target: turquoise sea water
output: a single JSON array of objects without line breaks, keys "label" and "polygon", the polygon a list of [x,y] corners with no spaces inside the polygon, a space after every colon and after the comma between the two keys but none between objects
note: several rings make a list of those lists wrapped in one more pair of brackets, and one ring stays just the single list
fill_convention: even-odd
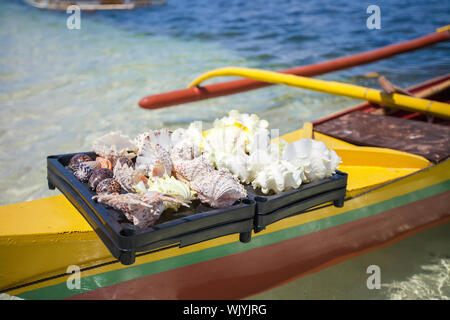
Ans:
[{"label": "turquoise sea water", "polygon": [[[210,69],[227,66],[257,67],[274,70],[312,63],[360,52],[434,32],[436,28],[448,24],[450,20],[450,2],[438,0],[408,1],[352,1],[239,0],[197,1],[171,0],[164,6],[138,9],[134,11],[81,13],[81,30],[70,30],[65,26],[69,14],[35,9],[18,0],[0,0],[0,205],[24,201],[59,194],[48,189],[46,179],[46,155],[89,150],[94,138],[109,131],[118,130],[131,136],[148,129],[186,127],[190,121],[201,120],[208,123],[234,109],[250,113],[256,113],[284,133],[301,127],[303,123],[359,103],[355,100],[278,86],[226,97],[152,111],[140,109],[137,104],[140,99],[149,94],[184,88],[196,76]],[[326,75],[320,78],[377,87],[376,80],[364,77],[367,72],[378,72],[399,86],[406,87],[450,72],[450,43],[442,43],[425,49],[368,65]],[[381,30],[367,30],[367,6],[378,4],[381,10]]]}]

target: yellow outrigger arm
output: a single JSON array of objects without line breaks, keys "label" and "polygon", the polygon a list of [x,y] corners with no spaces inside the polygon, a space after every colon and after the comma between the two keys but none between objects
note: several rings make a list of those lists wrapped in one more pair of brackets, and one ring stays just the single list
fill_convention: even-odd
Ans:
[{"label": "yellow outrigger arm", "polygon": [[235,76],[248,78],[263,82],[282,84],[327,93],[365,100],[385,106],[389,107],[393,107],[409,111],[425,113],[448,119],[450,119],[450,104],[408,96],[396,93],[390,94],[385,93],[379,90],[360,86],[332,81],[328,81],[275,72],[251,68],[231,67],[227,67],[210,71],[195,79],[188,87],[198,86],[203,81],[210,78],[222,76]]}]

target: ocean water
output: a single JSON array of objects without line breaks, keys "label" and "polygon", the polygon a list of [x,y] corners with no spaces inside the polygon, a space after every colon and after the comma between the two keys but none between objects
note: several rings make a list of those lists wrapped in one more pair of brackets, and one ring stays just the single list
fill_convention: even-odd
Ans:
[{"label": "ocean water", "polygon": [[[377,249],[326,268],[318,272],[309,274],[283,285],[252,296],[247,298],[262,300],[266,299],[339,300],[345,299],[360,300],[450,300],[450,222],[442,225],[436,226],[385,247]],[[377,266],[379,271],[380,287],[368,287],[367,282],[373,271],[367,272],[368,266]],[[368,283],[374,284],[371,278]]]},{"label": "ocean water", "polygon": [[[303,123],[356,104],[356,100],[281,86],[277,86],[226,97],[151,111],[139,108],[137,102],[146,95],[183,88],[198,75],[211,69],[227,66],[256,67],[275,70],[313,63],[368,50],[431,33],[450,21],[450,2],[437,0],[401,1],[376,1],[381,10],[381,30],[370,30],[366,27],[367,7],[375,1],[362,1],[238,0],[197,1],[171,0],[164,6],[138,9],[131,11],[81,13],[81,30],[70,30],[65,26],[69,14],[36,9],[19,0],[0,0],[0,206],[55,195],[59,192],[48,190],[46,178],[46,155],[90,150],[93,138],[113,130],[120,130],[131,137],[147,129],[186,127],[191,121],[200,120],[208,124],[233,109],[256,114],[270,121],[272,128],[279,128],[282,134],[301,127]],[[321,76],[323,79],[343,81],[378,88],[376,80],[363,76],[368,72],[377,72],[403,88],[450,72],[450,43],[441,43],[425,49],[367,65]],[[208,82],[225,80],[219,78]]]}]

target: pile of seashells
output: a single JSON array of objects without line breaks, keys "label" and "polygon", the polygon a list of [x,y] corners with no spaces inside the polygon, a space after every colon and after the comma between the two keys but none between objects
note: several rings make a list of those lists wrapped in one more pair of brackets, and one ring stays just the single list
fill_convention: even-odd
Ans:
[{"label": "pile of seashells", "polygon": [[215,121],[212,129],[203,132],[201,122],[194,122],[186,129],[180,128],[170,132],[166,129],[148,131],[140,134],[133,140],[119,132],[111,132],[95,140],[93,144],[93,150],[97,156],[95,160],[85,154],[78,154],[72,157],[68,166],[75,177],[97,193],[93,199],[123,212],[127,219],[139,228],[144,228],[154,224],[166,208],[177,210],[182,206],[188,207],[192,200],[197,199],[201,202],[214,208],[223,208],[231,206],[238,200],[248,196],[243,184],[249,185],[265,194],[282,192],[293,188],[297,188],[302,184],[327,178],[333,174],[341,160],[335,152],[327,148],[324,143],[309,139],[302,139],[289,144],[281,139],[270,139],[269,124],[254,114],[241,114],[233,109],[228,116]]}]

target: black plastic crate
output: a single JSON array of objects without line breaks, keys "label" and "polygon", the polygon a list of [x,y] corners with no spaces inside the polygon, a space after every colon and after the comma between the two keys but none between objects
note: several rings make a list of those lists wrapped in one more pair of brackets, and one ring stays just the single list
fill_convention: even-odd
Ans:
[{"label": "black plastic crate", "polygon": [[321,204],[332,201],[335,206],[339,207],[343,206],[346,192],[347,180],[347,174],[337,170],[334,175],[328,178],[323,180],[302,185],[299,188],[286,191],[279,194],[265,195],[255,189],[250,185],[246,186],[249,198],[253,199],[256,203],[255,226],[255,233],[263,230],[266,226],[279,220],[290,216],[302,213],[306,210]]},{"label": "black plastic crate", "polygon": [[[127,265],[134,263],[136,253],[176,244],[182,247],[223,236],[233,234],[240,234],[241,242],[247,242],[251,240],[256,205],[254,200],[246,198],[239,201],[229,208],[215,209],[202,204],[198,201],[194,201],[189,208],[182,208],[177,212],[168,209],[153,226],[143,229],[136,228],[122,213],[103,204],[95,202],[91,197],[96,194],[89,189],[87,183],[80,182],[66,166],[74,154],[55,155],[47,157],[47,176],[50,189],[58,188],[78,210],[88,222],[115,258]],[[83,152],[91,156],[96,156],[91,152]]]}]

